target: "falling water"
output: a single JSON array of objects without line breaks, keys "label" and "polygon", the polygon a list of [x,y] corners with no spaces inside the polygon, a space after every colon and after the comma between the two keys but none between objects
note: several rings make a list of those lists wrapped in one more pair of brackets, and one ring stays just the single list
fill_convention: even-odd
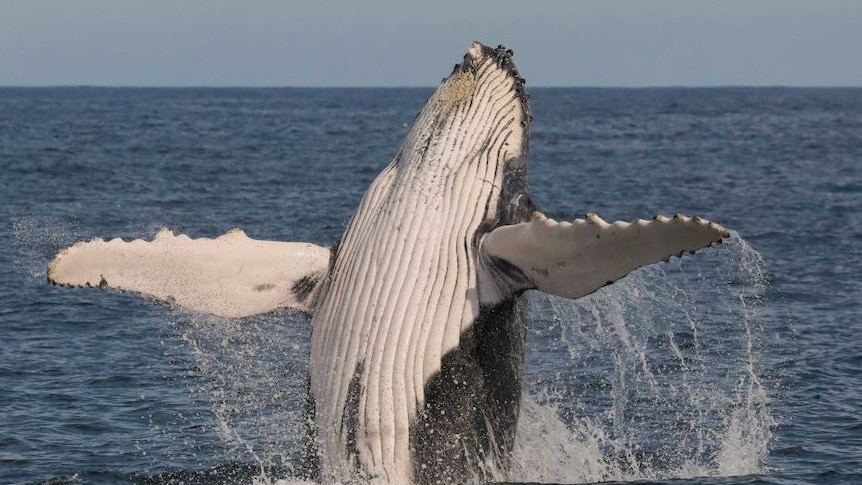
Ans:
[{"label": "falling water", "polygon": [[[300,476],[300,449],[305,430],[303,413],[306,388],[305,384],[308,355],[308,324],[299,316],[281,312],[240,320],[222,319],[177,311],[172,315],[183,345],[192,356],[195,374],[202,378],[188,381],[190,392],[207,398],[214,421],[214,430],[222,442],[222,454],[216,460],[221,463],[252,463],[256,470],[253,474],[261,477],[280,476]],[[237,480],[247,481],[249,470],[241,466]]]},{"label": "falling water", "polygon": [[644,268],[586,298],[570,301],[535,293],[531,298],[531,317],[528,323],[528,388],[519,430],[513,481],[577,483],[611,480],[657,479],[739,475],[762,472],[774,426],[767,393],[760,379],[761,329],[757,314],[766,285],[765,266],[759,254],[736,234],[723,245],[692,257]]}]

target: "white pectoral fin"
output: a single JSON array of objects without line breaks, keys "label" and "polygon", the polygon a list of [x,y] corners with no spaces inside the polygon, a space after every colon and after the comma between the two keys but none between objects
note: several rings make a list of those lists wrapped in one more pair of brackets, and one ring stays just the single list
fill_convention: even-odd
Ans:
[{"label": "white pectoral fin", "polygon": [[128,242],[118,239],[107,241],[98,238],[88,242],[80,242],[60,252],[49,265],[48,280],[53,284],[110,288],[139,293],[196,311],[226,317],[239,317],[268,312],[283,306],[310,313],[311,297],[317,285],[327,273],[330,253],[329,249],[307,243],[263,241],[248,238],[241,230],[233,230],[215,239],[194,239],[162,229],[152,241],[136,240]]},{"label": "white pectoral fin", "polygon": [[562,297],[575,298],[587,295],[640,267],[702,248],[718,242],[729,236],[729,232],[719,225],[697,217],[693,218],[677,215],[671,218],[659,216],[650,221],[638,220],[632,223],[618,222],[611,224],[592,214],[572,222],[557,222],[538,213],[531,222],[499,227],[485,236],[482,246],[485,256],[505,261],[517,268],[527,280],[520,289],[535,289]]}]

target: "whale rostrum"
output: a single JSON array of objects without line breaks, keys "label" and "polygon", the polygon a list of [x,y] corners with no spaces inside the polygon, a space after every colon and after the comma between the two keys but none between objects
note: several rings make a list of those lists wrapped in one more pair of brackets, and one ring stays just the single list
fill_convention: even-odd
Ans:
[{"label": "whale rostrum", "polygon": [[78,243],[60,252],[49,265],[48,278],[53,284],[110,288],[134,292],[196,311],[227,317],[242,317],[288,307],[311,316],[306,465],[312,478],[325,483],[344,482],[407,484],[479,482],[504,478],[510,460],[519,413],[524,355],[523,296],[528,289],[568,298],[581,298],[641,267],[720,242],[729,231],[704,219],[678,216],[609,223],[592,213],[571,222],[557,222],[538,212],[527,190],[527,152],[531,119],[525,86],[506,47],[490,48],[476,42],[432,95],[416,119],[394,160],[373,180],[339,240],[330,249],[307,243],[254,240],[238,229],[214,239],[192,239],[162,229],[152,241],[96,240]]}]

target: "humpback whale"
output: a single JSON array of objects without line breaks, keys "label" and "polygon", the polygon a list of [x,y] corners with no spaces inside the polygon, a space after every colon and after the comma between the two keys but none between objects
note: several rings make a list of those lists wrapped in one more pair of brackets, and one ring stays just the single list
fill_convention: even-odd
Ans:
[{"label": "humpback whale", "polygon": [[721,242],[729,232],[714,222],[682,215],[609,223],[594,214],[560,223],[539,212],[527,190],[527,157],[531,118],[525,86],[506,47],[491,48],[475,42],[427,101],[395,157],[371,183],[339,240],[328,248],[306,243],[253,240],[238,228],[214,239],[194,239],[163,229],[151,240],[93,239],[62,250],[49,265],[48,278],[51,284],[111,288],[134,292],[193,310],[225,317],[242,317],[287,307],[310,315],[311,335],[307,407],[309,429],[305,456],[312,478],[321,482],[410,484],[479,482],[504,478],[513,447],[520,406],[524,352],[524,296],[530,289],[567,298],[581,298],[641,267]]}]

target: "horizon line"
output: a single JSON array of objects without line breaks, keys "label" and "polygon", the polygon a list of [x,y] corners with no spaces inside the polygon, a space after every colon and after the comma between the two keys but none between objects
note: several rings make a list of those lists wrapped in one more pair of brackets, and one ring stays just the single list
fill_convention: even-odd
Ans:
[{"label": "horizon line", "polygon": [[[324,86],[304,85],[230,85],[180,84],[174,85],[166,84],[162,85],[106,84],[38,84],[30,85],[0,84],[0,89],[215,89],[358,89],[435,89],[440,85],[383,85],[379,86],[361,85],[354,86],[346,85],[328,85]],[[628,90],[697,89],[862,89],[862,85],[843,85],[839,84],[809,85],[781,84],[716,84],[712,85],[536,85],[528,86],[528,90],[533,89],[610,89]]]}]

